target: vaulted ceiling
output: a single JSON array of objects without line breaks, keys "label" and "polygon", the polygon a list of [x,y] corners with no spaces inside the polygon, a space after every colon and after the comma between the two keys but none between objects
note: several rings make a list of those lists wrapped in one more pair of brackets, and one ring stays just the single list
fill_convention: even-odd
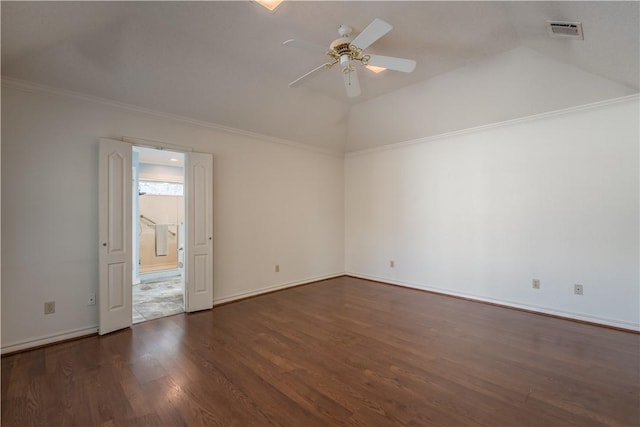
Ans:
[{"label": "vaulted ceiling", "polygon": [[[273,14],[251,1],[224,1],[216,2],[2,2],[2,78],[22,80],[301,143],[336,152],[352,151],[465,128],[639,92],[639,2],[461,2],[393,1],[357,2],[285,1]],[[327,60],[323,54],[282,45],[282,41],[293,38],[328,46],[338,35],[337,26],[347,23],[357,35],[376,17],[387,21],[395,28],[367,49],[368,53],[412,58],[418,62],[413,74],[386,71],[378,74],[359,68],[362,96],[347,98],[339,69],[335,67],[317,74],[298,88],[288,88],[288,83]],[[547,20],[581,21],[584,28],[584,41],[550,37],[545,24]],[[421,125],[421,110],[433,117],[431,125]],[[491,102],[495,93],[500,102]]]}]

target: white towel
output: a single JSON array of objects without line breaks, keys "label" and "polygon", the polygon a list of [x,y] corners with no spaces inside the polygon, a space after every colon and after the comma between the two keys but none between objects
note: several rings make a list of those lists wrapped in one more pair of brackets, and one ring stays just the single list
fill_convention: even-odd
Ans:
[{"label": "white towel", "polygon": [[168,238],[169,224],[156,224],[155,227],[156,252],[156,256],[167,256],[168,252]]}]

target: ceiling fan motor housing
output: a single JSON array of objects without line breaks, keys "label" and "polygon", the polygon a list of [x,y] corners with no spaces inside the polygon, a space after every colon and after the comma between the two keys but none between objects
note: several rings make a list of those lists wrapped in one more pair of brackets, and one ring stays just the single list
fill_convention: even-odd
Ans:
[{"label": "ceiling fan motor housing", "polygon": [[330,46],[330,50],[331,49],[336,52],[339,56],[346,53],[349,53],[350,49],[350,38],[346,37],[342,37],[333,41]]},{"label": "ceiling fan motor housing", "polygon": [[349,60],[356,60],[360,61],[365,65],[367,65],[369,59],[369,55],[364,55],[361,49],[351,44],[351,39],[348,37],[342,37],[333,41],[330,46],[330,51],[326,53],[336,61],[339,61],[342,66],[349,66]]}]

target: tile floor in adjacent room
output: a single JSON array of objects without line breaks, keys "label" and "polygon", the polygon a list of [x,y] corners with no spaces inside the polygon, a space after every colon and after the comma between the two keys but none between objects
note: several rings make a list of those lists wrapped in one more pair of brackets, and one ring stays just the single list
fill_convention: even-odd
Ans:
[{"label": "tile floor in adjacent room", "polygon": [[133,285],[133,324],[184,312],[183,287],[182,276],[174,276],[166,278],[142,281],[138,284]]}]

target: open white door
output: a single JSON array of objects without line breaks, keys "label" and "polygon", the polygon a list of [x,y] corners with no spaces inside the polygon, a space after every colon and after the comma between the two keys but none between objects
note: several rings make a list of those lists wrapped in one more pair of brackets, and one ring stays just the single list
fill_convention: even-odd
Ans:
[{"label": "open white door", "polygon": [[190,312],[213,308],[213,246],[212,236],[213,226],[212,179],[213,159],[211,154],[188,152],[186,156],[186,250],[186,298],[185,311]]},{"label": "open white door", "polygon": [[120,141],[105,139],[101,139],[99,151],[99,312],[99,335],[132,326],[132,303],[131,284],[132,280],[131,201],[132,160],[131,145]]}]

